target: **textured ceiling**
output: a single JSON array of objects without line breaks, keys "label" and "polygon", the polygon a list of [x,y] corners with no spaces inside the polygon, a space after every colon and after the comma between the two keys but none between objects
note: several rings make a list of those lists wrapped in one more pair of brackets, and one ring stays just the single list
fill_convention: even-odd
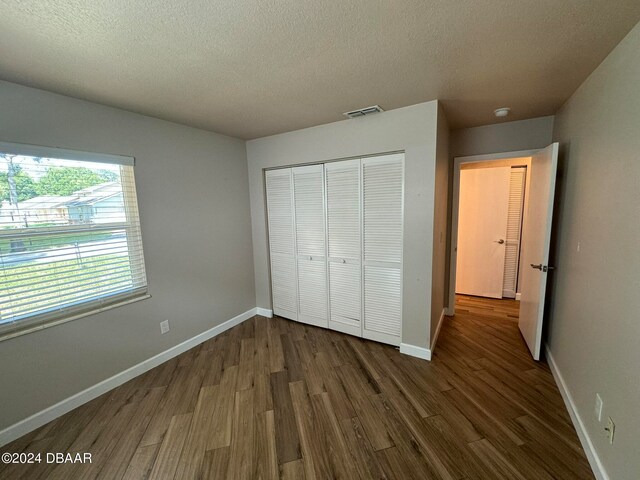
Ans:
[{"label": "textured ceiling", "polygon": [[503,105],[512,107],[511,120],[552,114],[640,19],[640,1],[634,0],[239,0],[0,0],[0,78],[242,138],[253,138],[343,119],[341,112],[378,103],[386,110],[440,98],[453,128],[495,123],[492,110]]}]

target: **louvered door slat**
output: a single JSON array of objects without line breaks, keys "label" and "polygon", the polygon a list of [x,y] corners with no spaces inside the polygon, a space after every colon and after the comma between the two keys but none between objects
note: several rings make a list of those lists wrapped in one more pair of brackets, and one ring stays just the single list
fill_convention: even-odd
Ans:
[{"label": "louvered door slat", "polygon": [[325,164],[327,207],[329,285],[329,303],[330,307],[329,324],[330,328],[357,336],[362,336],[361,320],[362,316],[361,225],[360,214],[361,210],[360,177],[360,160],[350,160]]},{"label": "louvered door slat", "polygon": [[325,244],[323,171],[322,165],[313,165],[313,166],[293,168],[294,189],[295,193],[296,233],[297,253],[300,255],[325,257],[326,253]]},{"label": "louvered door slat", "polygon": [[381,156],[362,160],[363,198],[363,223],[364,269],[363,277],[364,289],[364,310],[363,337],[395,345],[400,344],[402,317],[402,272],[403,226],[404,160],[404,154]]},{"label": "louvered door slat", "polygon": [[286,255],[278,253],[273,253],[271,257],[271,267],[272,287],[273,303],[274,313],[283,317],[293,319],[297,319],[297,307],[296,278],[295,274],[296,270],[295,260],[292,255]]},{"label": "louvered door slat", "polygon": [[266,185],[268,222],[270,253],[272,288],[273,310],[275,314],[286,318],[297,319],[298,305],[298,298],[296,276],[296,266],[294,234],[293,187],[292,182],[291,169],[267,171],[265,175]]},{"label": "louvered door slat", "polygon": [[326,247],[324,177],[323,164],[292,168],[294,189],[295,230],[296,234],[297,255],[298,303],[299,307],[298,320],[302,322],[320,326],[328,327]]},{"label": "louvered door slat", "polygon": [[385,267],[369,265],[365,265],[364,270],[365,296],[365,323],[366,329],[371,335],[382,334],[395,338],[400,336],[401,302],[401,270],[396,267]]},{"label": "louvered door slat", "polygon": [[361,243],[360,232],[360,160],[354,160],[326,164],[326,182],[327,192],[329,257],[360,260]]},{"label": "louvered door slat", "polygon": [[298,261],[299,310],[299,321],[320,326],[327,326],[327,308],[326,285],[326,262],[322,259],[317,261],[305,259]]},{"label": "louvered door slat", "polygon": [[[402,161],[394,160],[387,161],[379,160],[387,157],[379,157],[372,161],[364,161],[363,187],[364,191],[364,256],[365,260],[393,262],[400,263],[402,256],[402,223],[403,165]],[[399,154],[392,157],[401,157]]]},{"label": "louvered door slat", "polygon": [[515,298],[517,285],[520,244],[526,172],[526,167],[512,167],[510,174],[507,226],[505,250],[505,262],[503,280],[503,297]]}]

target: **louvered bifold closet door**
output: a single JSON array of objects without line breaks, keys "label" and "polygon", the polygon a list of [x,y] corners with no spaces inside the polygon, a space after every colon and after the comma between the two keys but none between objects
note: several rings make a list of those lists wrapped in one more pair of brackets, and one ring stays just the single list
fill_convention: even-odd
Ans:
[{"label": "louvered bifold closet door", "polygon": [[291,319],[296,320],[298,315],[296,271],[295,236],[294,227],[293,186],[291,169],[279,169],[265,172],[266,186],[271,272],[272,286],[273,310],[276,315]]},{"label": "louvered bifold closet door", "polygon": [[526,166],[511,167],[510,178],[508,208],[506,240],[505,249],[505,259],[503,281],[503,297],[512,298],[516,298],[516,289],[517,285],[521,230],[524,201],[526,170]]},{"label": "louvered bifold closet door", "polygon": [[324,176],[323,165],[313,165],[292,168],[293,176],[295,207],[298,284],[298,321],[324,327],[328,326],[326,246]]},{"label": "louvered bifold closet door", "polygon": [[374,340],[395,345],[400,345],[402,316],[402,273],[403,227],[404,154],[393,154],[384,156],[362,159],[363,179],[363,235],[364,257],[363,265],[364,303],[363,337]]},{"label": "louvered bifold closet door", "polygon": [[329,163],[325,165],[327,209],[329,292],[329,328],[362,337],[362,271],[361,258],[360,159]]}]

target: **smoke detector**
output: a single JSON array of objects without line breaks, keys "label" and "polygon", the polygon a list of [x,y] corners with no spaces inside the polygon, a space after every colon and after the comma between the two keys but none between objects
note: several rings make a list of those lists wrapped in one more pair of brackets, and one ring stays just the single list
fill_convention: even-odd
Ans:
[{"label": "smoke detector", "polygon": [[347,112],[343,113],[343,115],[349,118],[355,118],[367,115],[383,112],[383,109],[377,105],[367,107]]},{"label": "smoke detector", "polygon": [[508,107],[502,107],[495,110],[494,111],[494,115],[497,117],[505,117],[509,115],[511,109]]}]

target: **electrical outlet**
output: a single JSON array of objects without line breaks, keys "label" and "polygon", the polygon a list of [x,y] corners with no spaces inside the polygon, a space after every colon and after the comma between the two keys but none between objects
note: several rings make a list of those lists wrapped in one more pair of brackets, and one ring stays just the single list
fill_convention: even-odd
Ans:
[{"label": "electrical outlet", "polygon": [[600,422],[602,418],[603,401],[602,400],[599,394],[596,394],[595,408],[594,409],[595,416],[598,422]]},{"label": "electrical outlet", "polygon": [[607,426],[605,427],[606,435],[609,440],[609,444],[613,444],[614,438],[615,429],[615,425],[611,417],[608,417],[607,422]]},{"label": "electrical outlet", "polygon": [[168,319],[161,322],[160,321],[161,334],[165,334],[170,331],[169,323]]}]

